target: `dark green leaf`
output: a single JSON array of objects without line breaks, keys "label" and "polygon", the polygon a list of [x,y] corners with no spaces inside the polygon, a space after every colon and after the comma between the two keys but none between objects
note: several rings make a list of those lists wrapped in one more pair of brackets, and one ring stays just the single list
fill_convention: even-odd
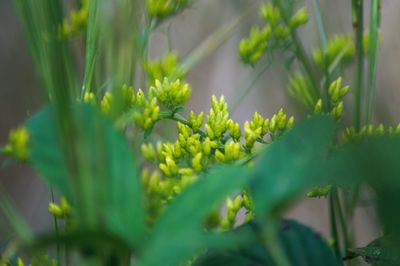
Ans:
[{"label": "dark green leaf", "polygon": [[77,148],[74,157],[77,176],[71,174],[71,167],[66,158],[55,123],[54,109],[48,108],[38,114],[28,121],[27,125],[31,136],[30,142],[31,160],[32,164],[49,184],[55,187],[72,201],[77,220],[79,226],[95,231],[105,226],[109,231],[114,233],[132,245],[140,242],[145,232],[145,216],[135,160],[130,150],[129,145],[122,135],[114,129],[112,122],[106,118],[91,105],[78,105],[73,110],[77,132],[74,142]]},{"label": "dark green leaf", "polygon": [[[342,263],[336,259],[332,251],[320,235],[308,227],[291,220],[283,220],[280,227],[279,234],[279,239],[291,265],[307,266],[334,265],[342,265]],[[209,251],[195,262],[194,266],[223,266],[276,265],[272,259],[272,257],[268,252],[264,244],[259,236],[260,234],[255,226],[245,225],[248,227],[252,227],[254,232],[253,235],[254,238],[252,243],[246,246],[236,249],[225,251]]]},{"label": "dark green leaf", "polygon": [[354,248],[349,250],[352,256],[356,255],[358,256],[362,256],[365,261],[370,264],[377,266],[391,266],[400,265],[400,256],[398,252],[398,248],[396,242],[398,243],[397,237],[392,235],[390,236],[384,236],[375,240],[369,244],[365,247],[359,248]]},{"label": "dark green leaf", "polygon": [[329,177],[324,171],[324,167],[328,153],[328,148],[332,142],[335,131],[335,123],[329,117],[314,117],[302,122],[272,144],[261,157],[256,166],[256,176],[251,186],[252,194],[256,209],[256,213],[262,218],[262,214],[271,214],[271,212],[278,211],[288,203],[292,201],[308,188],[319,183],[327,182]]}]

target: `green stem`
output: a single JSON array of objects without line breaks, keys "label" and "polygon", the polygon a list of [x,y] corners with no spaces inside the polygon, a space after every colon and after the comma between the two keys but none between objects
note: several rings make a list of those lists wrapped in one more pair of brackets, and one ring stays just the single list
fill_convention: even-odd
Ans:
[{"label": "green stem", "polygon": [[328,92],[330,83],[331,81],[330,76],[329,65],[328,54],[327,41],[327,37],[322,17],[321,12],[320,5],[318,0],[313,0],[313,5],[315,13],[316,20],[322,48],[324,56],[324,71],[325,79],[324,77],[325,95],[325,104],[327,111],[330,110],[330,104]]},{"label": "green stem", "polygon": [[369,124],[373,113],[373,107],[375,99],[376,89],[377,64],[378,37],[379,15],[379,0],[371,0],[370,12],[370,16],[369,37],[370,38],[368,54],[368,90],[366,112],[366,124]]},{"label": "green stem", "polygon": [[314,95],[318,98],[320,98],[320,94],[318,82],[316,80],[311,63],[308,58],[305,50],[300,40],[297,35],[296,30],[289,27],[289,19],[285,10],[280,0],[275,0],[273,1],[275,5],[279,10],[282,16],[282,18],[285,24],[290,30],[290,34],[292,39],[295,46],[295,51],[297,58],[302,65],[312,84],[313,90]]},{"label": "green stem", "polygon": [[364,58],[363,35],[363,16],[363,0],[352,0],[352,16],[355,39],[356,63],[356,69],[354,91],[353,113],[354,119],[354,126],[357,131],[361,128],[361,102],[362,96],[363,78]]},{"label": "green stem", "polygon": [[[56,253],[58,265],[61,265],[61,257],[60,244],[58,239],[57,239],[56,244]],[[59,232],[58,219],[54,216],[53,215],[54,222],[54,226],[55,232],[57,237],[59,236]],[[54,203],[55,203],[54,193],[52,188],[50,187],[51,198],[51,202]]]},{"label": "green stem", "polygon": [[193,129],[196,133],[199,133],[202,137],[206,137],[207,136],[206,132],[205,132],[200,129],[194,130],[193,127],[192,123],[184,117],[179,114],[172,111],[162,111],[164,112],[160,112],[159,116],[158,121],[165,119],[168,119],[176,121],[188,126]]},{"label": "green stem", "polygon": [[344,216],[342,207],[340,201],[339,195],[337,190],[336,188],[333,195],[334,197],[334,201],[336,204],[336,210],[338,215],[340,226],[342,230],[343,242],[344,249],[345,251],[349,249],[351,244],[350,245],[349,233],[347,225],[347,223]]},{"label": "green stem", "polygon": [[334,252],[337,258],[341,258],[340,248],[339,243],[339,237],[337,228],[335,206],[335,199],[336,187],[333,186],[329,195],[329,208],[330,214],[331,232],[331,236],[333,239],[333,244]]}]

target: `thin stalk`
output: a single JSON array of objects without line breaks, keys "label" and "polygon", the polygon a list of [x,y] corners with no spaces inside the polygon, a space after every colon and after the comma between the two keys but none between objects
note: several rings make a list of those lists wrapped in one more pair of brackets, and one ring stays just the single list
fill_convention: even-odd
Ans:
[{"label": "thin stalk", "polygon": [[328,92],[330,83],[331,81],[329,67],[328,53],[327,42],[327,37],[322,17],[321,12],[320,5],[318,0],[313,0],[313,6],[314,8],[317,25],[318,30],[321,44],[323,53],[324,55],[324,71],[325,79],[324,77],[325,97],[325,105],[328,111],[329,109],[330,111],[330,104]]},{"label": "thin stalk", "polygon": [[369,34],[370,38],[368,54],[368,90],[366,112],[366,124],[369,124],[373,113],[373,107],[375,99],[376,89],[377,64],[378,37],[379,17],[379,0],[371,0],[370,7],[370,19]]},{"label": "thin stalk", "polygon": [[334,197],[334,201],[336,204],[336,209],[338,216],[340,225],[342,232],[343,242],[343,246],[345,251],[349,249],[350,247],[351,242],[350,244],[349,234],[348,230],[347,223],[344,216],[342,207],[340,201],[339,195],[337,190],[336,188],[333,195]]},{"label": "thin stalk", "polygon": [[[56,253],[58,265],[61,265],[61,249],[59,240],[57,238],[56,245]],[[59,235],[59,230],[58,221],[57,217],[53,216],[54,227],[56,236],[58,237]],[[55,203],[54,191],[53,190],[51,186],[50,188],[51,198],[51,202],[54,203]]]},{"label": "thin stalk", "polygon": [[286,26],[288,26],[290,30],[290,34],[295,46],[295,51],[297,58],[302,65],[306,73],[309,77],[312,84],[313,93],[319,98],[320,98],[320,94],[318,82],[316,80],[311,63],[308,58],[305,50],[300,40],[297,35],[296,31],[294,29],[290,29],[289,24],[289,19],[283,6],[280,0],[274,0],[273,2],[279,10],[282,16],[284,22]]},{"label": "thin stalk", "polygon": [[335,208],[335,197],[334,195],[336,191],[336,187],[332,187],[331,191],[329,195],[329,203],[330,219],[331,227],[330,225],[331,231],[331,236],[333,239],[333,246],[334,252],[337,258],[341,258],[340,248],[339,243],[339,238],[337,226],[337,222]]},{"label": "thin stalk", "polygon": [[93,89],[92,84],[94,79],[96,58],[97,58],[97,37],[98,29],[97,22],[98,4],[97,0],[92,0],[89,5],[89,12],[87,24],[86,38],[85,55],[85,62],[84,79],[81,94],[81,99],[83,99],[85,93]]},{"label": "thin stalk", "polygon": [[361,102],[362,96],[363,78],[364,58],[363,35],[363,22],[364,18],[363,11],[363,0],[352,0],[352,20],[355,39],[356,63],[356,69],[354,89],[353,108],[353,112],[354,126],[357,131],[361,128]]},{"label": "thin stalk", "polygon": [[251,78],[251,82],[245,82],[250,84],[245,88],[241,89],[240,88],[233,90],[242,92],[240,96],[236,99],[232,107],[230,109],[233,114],[246,97],[251,91],[255,84],[263,75],[268,69],[272,64],[272,61],[268,61],[265,65],[266,66],[262,67],[260,71],[253,76],[253,74]]}]

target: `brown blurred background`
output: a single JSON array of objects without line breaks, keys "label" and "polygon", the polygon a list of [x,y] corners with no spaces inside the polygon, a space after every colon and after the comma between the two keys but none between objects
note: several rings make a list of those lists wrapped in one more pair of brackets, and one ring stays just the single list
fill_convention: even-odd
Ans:
[{"label": "brown blurred background", "polygon": [[[270,116],[283,106],[290,115],[303,116],[304,112],[288,95],[286,88],[287,77],[284,67],[284,57],[276,56],[274,63],[262,76],[241,101],[240,97],[252,81],[255,72],[259,71],[261,66],[257,65],[254,70],[240,63],[237,50],[240,39],[248,35],[249,28],[258,21],[257,5],[253,5],[254,15],[239,28],[231,38],[207,58],[195,66],[187,77],[193,88],[193,96],[188,108],[198,112],[210,109],[210,96],[224,94],[231,107],[240,102],[236,109],[231,111],[231,116],[241,122],[251,118],[252,114],[256,111],[266,116]],[[43,102],[32,68],[32,64],[12,0],[0,0],[0,145],[7,141],[8,131],[22,123],[26,118],[40,108]],[[185,56],[215,30],[231,21],[257,1],[253,0],[195,0],[191,8],[172,20],[158,33],[154,35],[151,51],[155,55],[165,52],[167,46],[166,31],[170,32],[172,47]],[[400,23],[400,0],[383,0],[382,5],[382,20],[381,33],[384,40],[379,52],[379,66],[375,120],[391,125],[400,120],[398,109],[400,94],[396,86],[400,81],[400,75],[397,64],[400,59],[400,35],[397,30]],[[28,167],[13,162],[0,168],[0,185],[15,201],[16,205],[29,223],[37,231],[42,231],[51,226],[51,218],[47,212],[49,197],[48,189]],[[315,227],[325,235],[329,235],[328,210],[324,199],[306,199],[289,211],[288,215]],[[349,0],[321,0],[327,32],[330,37],[337,33],[351,33],[351,13]],[[380,232],[375,226],[373,213],[368,209],[360,208],[356,216],[356,228],[359,245],[366,244]],[[306,0],[311,16],[311,22],[301,30],[301,37],[309,53],[318,43],[318,36],[312,16],[312,8],[309,0]],[[7,230],[0,215],[0,241],[6,237]],[[347,114],[351,119],[351,94],[346,106]],[[345,78],[351,84],[353,70],[349,70]]]}]

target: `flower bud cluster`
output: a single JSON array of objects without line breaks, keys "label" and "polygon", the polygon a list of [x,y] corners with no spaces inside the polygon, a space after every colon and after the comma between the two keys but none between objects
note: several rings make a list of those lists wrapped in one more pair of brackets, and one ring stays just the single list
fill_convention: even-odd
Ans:
[{"label": "flower bud cluster", "polygon": [[304,75],[300,72],[296,71],[289,76],[289,80],[288,89],[290,94],[299,102],[310,110],[313,110],[317,101],[318,100],[316,95],[309,89],[313,86],[311,81],[309,77]]},{"label": "flower bud cluster", "polygon": [[161,20],[173,15],[181,11],[185,8],[190,4],[190,0],[146,0],[146,5],[147,11],[150,17],[155,18]]},{"label": "flower bud cluster", "polygon": [[[328,93],[330,104],[331,109],[330,107],[329,113],[334,119],[338,120],[342,117],[343,113],[344,104],[343,103],[343,99],[349,91],[349,86],[342,87],[342,79],[340,76],[339,78],[332,82],[330,86],[329,85]],[[314,114],[318,114],[323,113],[323,104],[322,99],[319,99],[316,103],[314,107]]]},{"label": "flower bud cluster", "polygon": [[[351,62],[355,52],[352,37],[349,35],[335,35],[332,39],[328,40],[327,45],[327,55],[326,53],[328,65],[332,64],[339,55],[341,56],[341,63]],[[325,63],[324,52],[321,48],[314,48],[312,54],[313,60],[318,66],[323,67]]]},{"label": "flower bud cluster", "polygon": [[228,106],[223,96],[221,96],[219,100],[213,94],[212,99],[212,107],[207,117],[207,122],[205,125],[206,132],[212,140],[218,139],[222,137],[228,128],[229,114],[228,110]]},{"label": "flower bud cluster", "polygon": [[162,58],[158,60],[149,61],[144,64],[144,68],[147,74],[149,82],[154,87],[156,80],[163,80],[164,77],[166,77],[170,80],[183,79],[186,75],[185,71],[181,70],[179,64],[179,55],[175,52],[168,53]]},{"label": "flower bud cluster", "polygon": [[253,26],[247,39],[242,39],[239,46],[239,53],[242,61],[250,65],[254,65],[262,56],[265,52],[268,44],[268,40],[270,36],[271,32],[271,27],[266,27],[260,30],[259,26]]},{"label": "flower bud cluster", "polygon": [[[186,121],[181,115],[177,121],[177,129],[178,135],[175,142],[168,142],[146,143],[142,144],[141,151],[144,158],[157,167],[153,175],[146,171],[144,183],[148,197],[150,212],[156,215],[161,210],[163,205],[180,193],[188,185],[195,181],[200,174],[206,171],[211,167],[218,164],[231,164],[250,155],[255,148],[255,142],[266,143],[263,139],[269,132],[271,138],[278,136],[284,131],[292,127],[294,121],[293,117],[288,118],[282,109],[270,119],[264,118],[256,112],[251,121],[245,123],[243,137],[240,125],[229,117],[228,105],[223,96],[218,99],[212,95],[211,108],[203,125],[205,113],[195,114],[193,111],[189,113],[189,117]],[[234,224],[233,220],[236,212],[243,206],[250,214],[250,198],[243,196],[233,200],[236,207],[229,211],[229,219],[224,221],[225,226]],[[248,214],[249,220],[252,215]]]},{"label": "flower bud cluster", "polygon": [[267,24],[261,29],[257,26],[252,27],[249,37],[241,41],[239,47],[239,53],[242,61],[250,65],[254,65],[262,56],[265,53],[268,46],[274,47],[287,46],[287,44],[290,39],[291,32],[308,21],[308,16],[307,9],[304,7],[300,9],[294,14],[290,18],[286,19],[277,7],[271,2],[261,5],[261,16]]},{"label": "flower bud cluster", "polygon": [[49,205],[48,210],[50,214],[57,218],[62,218],[67,217],[71,214],[72,210],[66,198],[62,197],[61,197],[59,205],[53,202],[50,202]]},{"label": "flower bud cluster", "polygon": [[278,113],[273,115],[271,119],[265,119],[257,113],[254,113],[253,120],[249,122],[245,122],[244,127],[244,131],[246,143],[246,147],[251,150],[254,146],[256,141],[264,142],[263,138],[268,132],[272,138],[276,137],[282,134],[285,130],[289,129],[293,126],[294,122],[294,116],[288,118],[282,107],[278,112]]},{"label": "flower bud cluster", "polygon": [[221,229],[226,230],[232,229],[234,227],[237,220],[236,218],[240,210],[243,209],[246,211],[245,214],[245,222],[246,222],[250,221],[253,217],[253,204],[251,200],[246,191],[245,191],[240,194],[232,198],[228,197],[226,200],[226,215],[221,219],[220,220],[220,225]]},{"label": "flower bud cluster", "polygon": [[328,185],[324,186],[315,186],[311,191],[307,193],[307,197],[312,198],[316,198],[327,197],[331,189],[331,185]]},{"label": "flower bud cluster", "polygon": [[174,110],[175,108],[180,106],[186,103],[189,99],[191,95],[191,88],[189,84],[181,81],[179,79],[174,81],[169,81],[169,78],[164,78],[162,82],[156,79],[154,86],[150,87],[149,92],[149,97],[154,97],[165,107],[170,110]]},{"label": "flower bud cluster", "polygon": [[29,155],[29,149],[28,145],[29,141],[29,133],[26,127],[20,127],[11,131],[9,134],[9,143],[3,148],[3,152],[7,155],[11,156],[19,160],[24,161],[28,159]]},{"label": "flower bud cluster", "polygon": [[63,22],[60,35],[64,38],[69,38],[74,37],[81,33],[86,26],[89,8],[89,0],[82,0],[82,3],[80,8],[76,10],[72,10],[70,14],[69,18],[65,19]]},{"label": "flower bud cluster", "polygon": [[391,135],[400,135],[400,124],[399,124],[395,127],[390,126],[385,128],[386,127],[382,124],[377,125],[379,126],[374,127],[374,126],[370,124],[363,126],[358,132],[354,127],[346,128],[344,132],[342,133],[341,138],[343,142],[355,141],[360,140],[366,137],[381,136],[386,134]]}]

